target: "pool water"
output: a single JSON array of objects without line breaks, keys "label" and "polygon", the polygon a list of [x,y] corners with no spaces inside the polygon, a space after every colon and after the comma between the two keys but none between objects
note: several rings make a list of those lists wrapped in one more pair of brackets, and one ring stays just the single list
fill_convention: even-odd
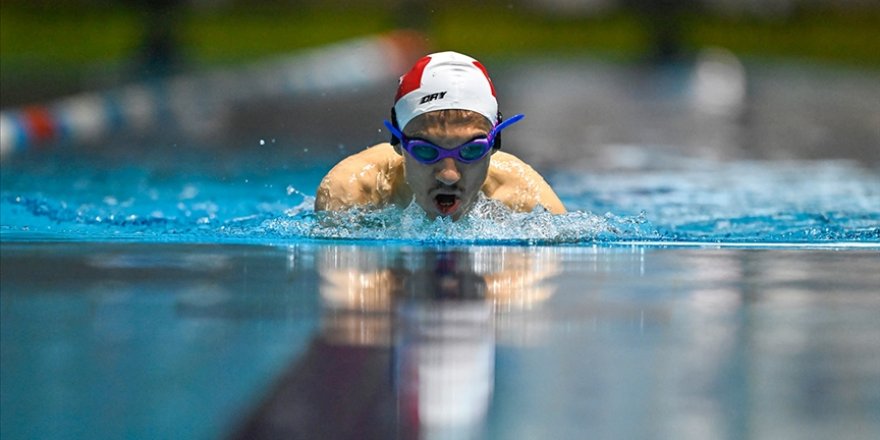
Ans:
[{"label": "pool water", "polygon": [[[113,142],[96,151],[65,147],[3,159],[0,181],[0,438],[196,438],[475,438],[874,439],[880,436],[880,181],[874,149],[877,84],[857,75],[848,82],[806,81],[807,101],[822,103],[829,125],[797,119],[810,111],[773,113],[777,107],[759,99],[753,106],[760,136],[736,122],[741,115],[708,116],[685,109],[668,72],[638,82],[614,69],[533,62],[498,77],[512,108],[526,107],[530,131],[511,132],[504,145],[537,167],[559,194],[569,214],[513,213],[485,199],[462,221],[426,220],[415,207],[326,215],[313,212],[314,188],[336,160],[362,147],[257,136],[230,149],[208,144]],[[668,118],[666,125],[705,128],[696,138],[670,139],[667,132],[639,122],[642,111]],[[773,69],[750,86],[771,94],[787,91]],[[808,147],[839,147],[839,158],[817,157]],[[778,137],[795,140],[778,148],[757,148]],[[841,95],[858,104],[847,112],[832,98]],[[820,127],[821,133],[802,133],[790,127]],[[588,127],[568,123],[573,117],[597,123]],[[621,126],[635,138],[621,141]],[[657,80],[664,94],[649,93]]]},{"label": "pool water", "polygon": [[557,217],[541,212],[514,214],[486,201],[465,222],[429,221],[412,208],[320,218],[312,209],[314,189],[332,161],[275,167],[237,156],[200,161],[183,153],[178,164],[146,160],[141,167],[111,167],[100,156],[17,163],[2,173],[2,438],[580,438],[585,431],[600,438],[875,438],[880,431],[880,320],[880,212],[880,178],[855,162],[692,161],[671,169],[545,173],[571,212]]},{"label": "pool water", "polygon": [[104,163],[70,157],[18,168],[3,170],[0,209],[4,220],[0,229],[4,240],[129,240],[155,242],[286,244],[307,240],[359,239],[416,243],[527,244],[659,243],[774,244],[857,246],[880,244],[880,175],[854,161],[795,161],[791,162],[694,160],[661,169],[552,171],[544,173],[571,213],[556,217],[545,212],[513,213],[484,199],[463,222],[427,221],[415,204],[408,209],[391,208],[378,212],[351,212],[334,219],[313,213],[314,189],[333,162],[272,167],[260,162],[273,154],[264,148],[251,163],[215,163],[193,153],[178,166],[112,167]]},{"label": "pool water", "polygon": [[418,246],[403,244],[294,243],[280,246],[146,243],[4,242],[2,258],[2,438],[583,438],[740,438],[873,439],[880,433],[880,348],[878,251],[874,250],[782,250],[583,246]]}]

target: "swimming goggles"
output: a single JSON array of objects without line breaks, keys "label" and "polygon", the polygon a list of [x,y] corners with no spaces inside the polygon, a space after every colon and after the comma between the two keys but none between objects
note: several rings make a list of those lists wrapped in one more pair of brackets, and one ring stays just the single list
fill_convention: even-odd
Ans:
[{"label": "swimming goggles", "polygon": [[445,158],[450,157],[467,164],[478,161],[487,155],[493,146],[497,137],[503,129],[525,118],[523,114],[518,114],[495,125],[485,138],[477,138],[469,141],[453,149],[444,148],[422,139],[406,137],[401,131],[388,121],[384,121],[385,126],[401,141],[402,148],[420,163],[428,165],[433,164]]}]

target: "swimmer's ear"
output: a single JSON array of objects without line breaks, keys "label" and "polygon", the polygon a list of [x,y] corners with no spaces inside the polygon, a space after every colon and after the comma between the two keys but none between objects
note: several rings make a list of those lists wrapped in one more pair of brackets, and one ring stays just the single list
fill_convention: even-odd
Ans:
[{"label": "swimmer's ear", "polygon": [[[501,149],[501,135],[500,130],[496,135],[494,141],[492,150],[492,154]],[[503,122],[503,115],[499,110],[497,114],[496,126]]]},{"label": "swimmer's ear", "polygon": [[[396,111],[392,105],[390,119],[392,125],[394,129],[401,131],[396,115]],[[400,154],[402,153],[399,148],[400,144],[400,139],[395,135],[392,129],[391,138],[389,142],[393,147],[394,145],[396,151]]]},{"label": "swimmer's ear", "polygon": [[395,130],[400,131],[399,125],[397,121],[396,112],[393,106],[392,108],[390,117],[391,125],[392,126],[388,127],[391,132],[391,138],[389,142],[392,146],[395,152],[400,155],[403,155],[400,139],[398,137],[395,133]]}]

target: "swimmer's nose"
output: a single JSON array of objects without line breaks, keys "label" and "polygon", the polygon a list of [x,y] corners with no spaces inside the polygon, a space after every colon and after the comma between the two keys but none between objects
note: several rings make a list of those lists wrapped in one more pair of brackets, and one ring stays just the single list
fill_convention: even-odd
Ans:
[{"label": "swimmer's nose", "polygon": [[456,183],[461,179],[461,175],[457,167],[454,159],[450,158],[445,158],[440,162],[440,166],[435,175],[436,179],[440,182],[446,185],[452,185]]}]

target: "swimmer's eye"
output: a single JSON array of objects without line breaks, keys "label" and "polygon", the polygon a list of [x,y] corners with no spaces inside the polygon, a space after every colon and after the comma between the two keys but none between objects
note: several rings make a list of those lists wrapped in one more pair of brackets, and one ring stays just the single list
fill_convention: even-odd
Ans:
[{"label": "swimmer's eye", "polygon": [[435,148],[429,146],[423,145],[417,145],[412,147],[410,152],[418,159],[424,161],[432,161],[438,157],[439,153]]},{"label": "swimmer's eye", "polygon": [[474,160],[478,159],[483,156],[488,148],[486,143],[477,143],[475,142],[462,146],[459,153],[462,158],[466,160]]}]

